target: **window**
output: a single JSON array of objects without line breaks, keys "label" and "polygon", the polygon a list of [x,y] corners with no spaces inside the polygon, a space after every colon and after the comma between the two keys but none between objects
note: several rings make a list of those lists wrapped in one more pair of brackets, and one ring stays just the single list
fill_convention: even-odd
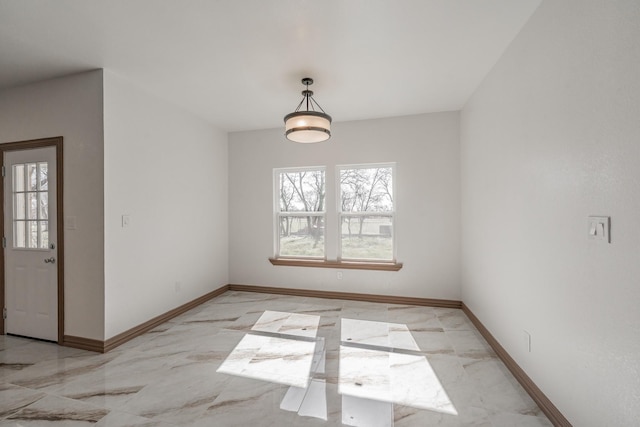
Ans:
[{"label": "window", "polygon": [[399,271],[403,264],[396,262],[395,238],[394,163],[379,164],[346,165],[335,167],[335,173],[325,174],[325,167],[274,169],[274,256],[268,260],[274,265],[375,270]]},{"label": "window", "polygon": [[276,243],[276,257],[297,258],[314,258],[323,259],[325,255],[324,225],[325,221],[325,168],[316,168],[282,169],[275,169],[276,219],[277,238]]},{"label": "window", "polygon": [[13,203],[13,248],[27,248],[31,249],[48,248],[48,232],[49,228],[48,211],[48,162],[43,162],[12,165],[13,185],[12,191]]},{"label": "window", "polygon": [[393,194],[393,165],[388,163],[383,165],[370,165],[342,166],[338,167],[339,185],[339,259],[345,260],[380,261],[390,262],[395,260],[393,229],[395,212]]}]

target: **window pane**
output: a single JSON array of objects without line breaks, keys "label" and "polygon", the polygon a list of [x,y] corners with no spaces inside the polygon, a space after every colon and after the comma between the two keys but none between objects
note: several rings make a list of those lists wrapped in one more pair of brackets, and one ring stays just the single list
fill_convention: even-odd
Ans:
[{"label": "window pane", "polygon": [[48,163],[44,162],[13,165],[13,246],[17,248],[31,248],[36,249],[49,247],[48,200]]},{"label": "window pane", "polygon": [[14,195],[14,219],[25,219],[25,193],[17,193],[15,194]]},{"label": "window pane", "polygon": [[25,227],[26,223],[23,221],[14,221],[14,236],[13,240],[15,248],[26,248],[25,233]]},{"label": "window pane", "polygon": [[371,216],[350,216],[342,218],[341,231],[341,253],[343,259],[393,260],[393,256],[392,221],[391,217]]},{"label": "window pane", "polygon": [[48,219],[48,193],[46,192],[40,192],[39,194],[38,192],[39,200],[39,219]]},{"label": "window pane", "polygon": [[37,193],[33,192],[29,192],[31,193],[26,193],[27,213],[27,219],[37,219],[38,207],[38,202]]},{"label": "window pane", "polygon": [[27,248],[38,248],[38,232],[37,221],[27,221]]},{"label": "window pane", "polygon": [[324,219],[322,216],[304,217],[291,217],[285,216],[280,218],[279,225],[280,250],[279,256],[302,257],[324,257]]},{"label": "window pane", "polygon": [[340,180],[341,204],[340,208],[342,212],[391,212],[395,209],[393,207],[392,180],[392,167],[383,167],[379,168],[364,168],[340,169]]},{"label": "window pane", "polygon": [[26,164],[27,168],[27,191],[36,191],[37,189],[37,167],[36,163],[28,163],[30,164]]},{"label": "window pane", "polygon": [[38,163],[39,173],[38,186],[39,184],[39,190],[48,190],[48,163],[46,162],[40,162],[42,163]]},{"label": "window pane", "polygon": [[305,170],[307,171],[285,172],[279,173],[279,203],[281,212],[321,212],[325,210],[325,175],[324,170]]},{"label": "window pane", "polygon": [[13,187],[14,187],[13,191],[15,192],[20,191],[24,191],[24,165],[14,165],[13,168]]},{"label": "window pane", "polygon": [[40,232],[40,243],[39,247],[42,248],[48,248],[49,244],[49,232],[48,228],[49,224],[48,221],[41,221],[39,222]]}]

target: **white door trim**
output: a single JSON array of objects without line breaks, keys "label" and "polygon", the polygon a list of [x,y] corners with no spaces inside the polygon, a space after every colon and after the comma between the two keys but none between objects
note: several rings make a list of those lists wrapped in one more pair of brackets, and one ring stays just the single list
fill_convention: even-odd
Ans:
[{"label": "white door trim", "polygon": [[[57,263],[56,261],[58,280],[58,306],[57,310],[58,324],[58,344],[63,344],[64,338],[64,260],[63,193],[63,137],[46,138],[42,139],[16,142],[0,143],[0,151],[2,164],[4,164],[4,155],[6,151],[26,150],[45,147],[55,147],[57,168],[56,172],[57,194],[57,216],[56,220],[57,238]],[[5,252],[4,247],[0,245],[0,288],[0,307],[6,307],[5,298]],[[3,224],[2,230],[2,237],[4,237],[4,222],[5,216],[4,207],[4,203],[0,203],[0,223]],[[0,316],[0,334],[5,334],[5,322],[3,316]],[[0,200],[4,201],[4,185],[0,185]]]}]

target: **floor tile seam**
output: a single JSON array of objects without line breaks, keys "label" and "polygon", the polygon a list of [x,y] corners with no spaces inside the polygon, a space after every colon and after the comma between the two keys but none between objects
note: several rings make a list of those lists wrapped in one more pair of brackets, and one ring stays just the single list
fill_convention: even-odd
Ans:
[{"label": "floor tile seam", "polygon": [[[169,408],[165,408],[160,412],[152,416],[147,415],[140,413],[142,411],[135,411],[134,413],[132,409],[128,410],[119,410],[122,412],[139,417],[148,419],[152,421],[158,421],[172,425],[176,425],[170,418],[166,418],[169,414],[177,412],[185,409],[185,405],[181,405],[183,406]],[[195,412],[201,412],[197,415],[196,419],[205,412],[206,412],[206,408],[203,408]],[[213,400],[217,399],[217,395]],[[200,406],[207,406],[205,404]]]},{"label": "floor tile seam", "polygon": [[369,350],[378,351],[388,353],[400,354],[427,357],[423,350],[414,350],[397,348],[393,347],[362,343],[353,342],[345,341],[340,341],[340,346]]},{"label": "floor tile seam", "polygon": [[515,411],[500,409],[486,408],[490,416],[494,416],[502,414],[505,414],[526,417],[530,417],[534,418],[543,419],[549,421],[548,417],[536,406],[540,412],[537,414],[524,413]]},{"label": "floor tile seam", "polygon": [[42,399],[47,395],[43,393],[43,395],[38,397],[37,399],[17,408],[14,408],[10,410],[0,418],[0,420],[2,420],[6,419],[11,416],[34,404]]},{"label": "floor tile seam", "polygon": [[[60,387],[47,392],[50,394],[55,395],[79,401],[85,401],[83,400],[74,398],[66,395],[64,390],[68,390],[68,386],[83,386],[85,382],[92,382],[93,379],[89,377],[90,378],[80,378],[76,383],[72,382],[67,383],[60,386]],[[130,397],[139,393],[150,384],[153,383],[152,377],[149,372],[145,372],[145,373],[137,375],[139,377],[143,380],[143,384],[137,384],[143,386]],[[125,374],[113,376],[109,379],[118,380],[122,378],[130,378],[130,376]],[[107,393],[99,393],[92,397],[107,396]],[[104,391],[111,389],[110,387],[105,387]]]},{"label": "floor tile seam", "polygon": [[286,339],[298,341],[311,342],[316,342],[321,339],[324,337],[312,336],[314,337],[308,336],[302,336],[293,334],[289,334],[276,332],[264,331],[250,330],[244,335],[252,335],[269,337]]},{"label": "floor tile seam", "polygon": [[[119,414],[128,415],[139,418],[142,418],[151,422],[158,421],[151,418],[135,414],[130,412],[119,410],[111,410],[106,416],[101,419],[98,423],[102,421],[105,418],[112,414]],[[171,423],[166,421],[160,421],[164,424],[166,424],[172,426],[177,426],[178,424]]]},{"label": "floor tile seam", "polygon": [[3,384],[7,384],[16,387],[26,390],[28,390],[36,392],[45,393],[44,391],[40,391],[40,390],[28,387],[26,387],[22,385],[10,382],[11,381],[0,381],[0,385]]},{"label": "floor tile seam", "polygon": [[[490,387],[483,386],[479,388],[483,391],[480,395],[481,400],[488,406],[492,401],[488,399],[493,396],[494,397],[500,397],[500,402],[504,403],[504,400],[502,398],[506,395],[502,392],[506,389],[497,389],[495,384]],[[519,397],[518,401],[523,404],[524,407],[529,408],[535,408],[543,414],[537,404],[531,399],[529,395],[525,393],[515,393]],[[509,390],[508,396],[514,396],[514,394],[515,390]],[[488,409],[495,409],[495,408],[487,406]],[[503,411],[504,412],[510,412],[508,411]],[[524,395],[524,399],[522,398]]]},{"label": "floor tile seam", "polygon": [[[51,397],[60,399],[69,400],[81,405],[86,405],[90,406],[94,409],[99,409],[107,411],[107,412],[103,417],[98,420],[98,422],[108,415],[111,410],[102,406],[80,400],[74,399],[63,395],[47,392],[42,392],[45,394],[36,400],[22,407],[17,411],[10,415],[11,416],[18,414],[31,406],[36,404],[47,397]],[[2,419],[9,419],[6,417]]]},{"label": "floor tile seam", "polygon": [[[139,414],[134,412],[121,409],[117,409],[119,410],[114,410],[110,412],[119,413],[130,415],[141,418],[143,418],[152,422],[155,421],[159,421],[155,419],[155,418],[142,415]],[[163,420],[159,420],[164,423],[168,423],[170,425],[178,425],[171,422]],[[124,403],[121,407],[122,408],[124,407]]]},{"label": "floor tile seam", "polygon": [[[480,351],[488,353],[496,353],[489,345],[482,345],[482,347],[475,346],[463,345],[466,343],[460,343],[457,339],[449,337],[450,342],[454,349],[458,352],[480,352]],[[482,342],[478,344],[483,344]]]}]

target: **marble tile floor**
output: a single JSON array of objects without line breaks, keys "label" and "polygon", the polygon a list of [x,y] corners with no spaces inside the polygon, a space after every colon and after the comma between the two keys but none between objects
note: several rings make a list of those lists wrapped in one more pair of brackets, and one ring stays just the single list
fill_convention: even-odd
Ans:
[{"label": "marble tile floor", "polygon": [[434,426],[531,427],[552,425],[504,366],[461,310],[238,292],[230,291],[172,320],[104,355],[11,336],[0,336],[0,426],[340,426],[387,427]]}]

